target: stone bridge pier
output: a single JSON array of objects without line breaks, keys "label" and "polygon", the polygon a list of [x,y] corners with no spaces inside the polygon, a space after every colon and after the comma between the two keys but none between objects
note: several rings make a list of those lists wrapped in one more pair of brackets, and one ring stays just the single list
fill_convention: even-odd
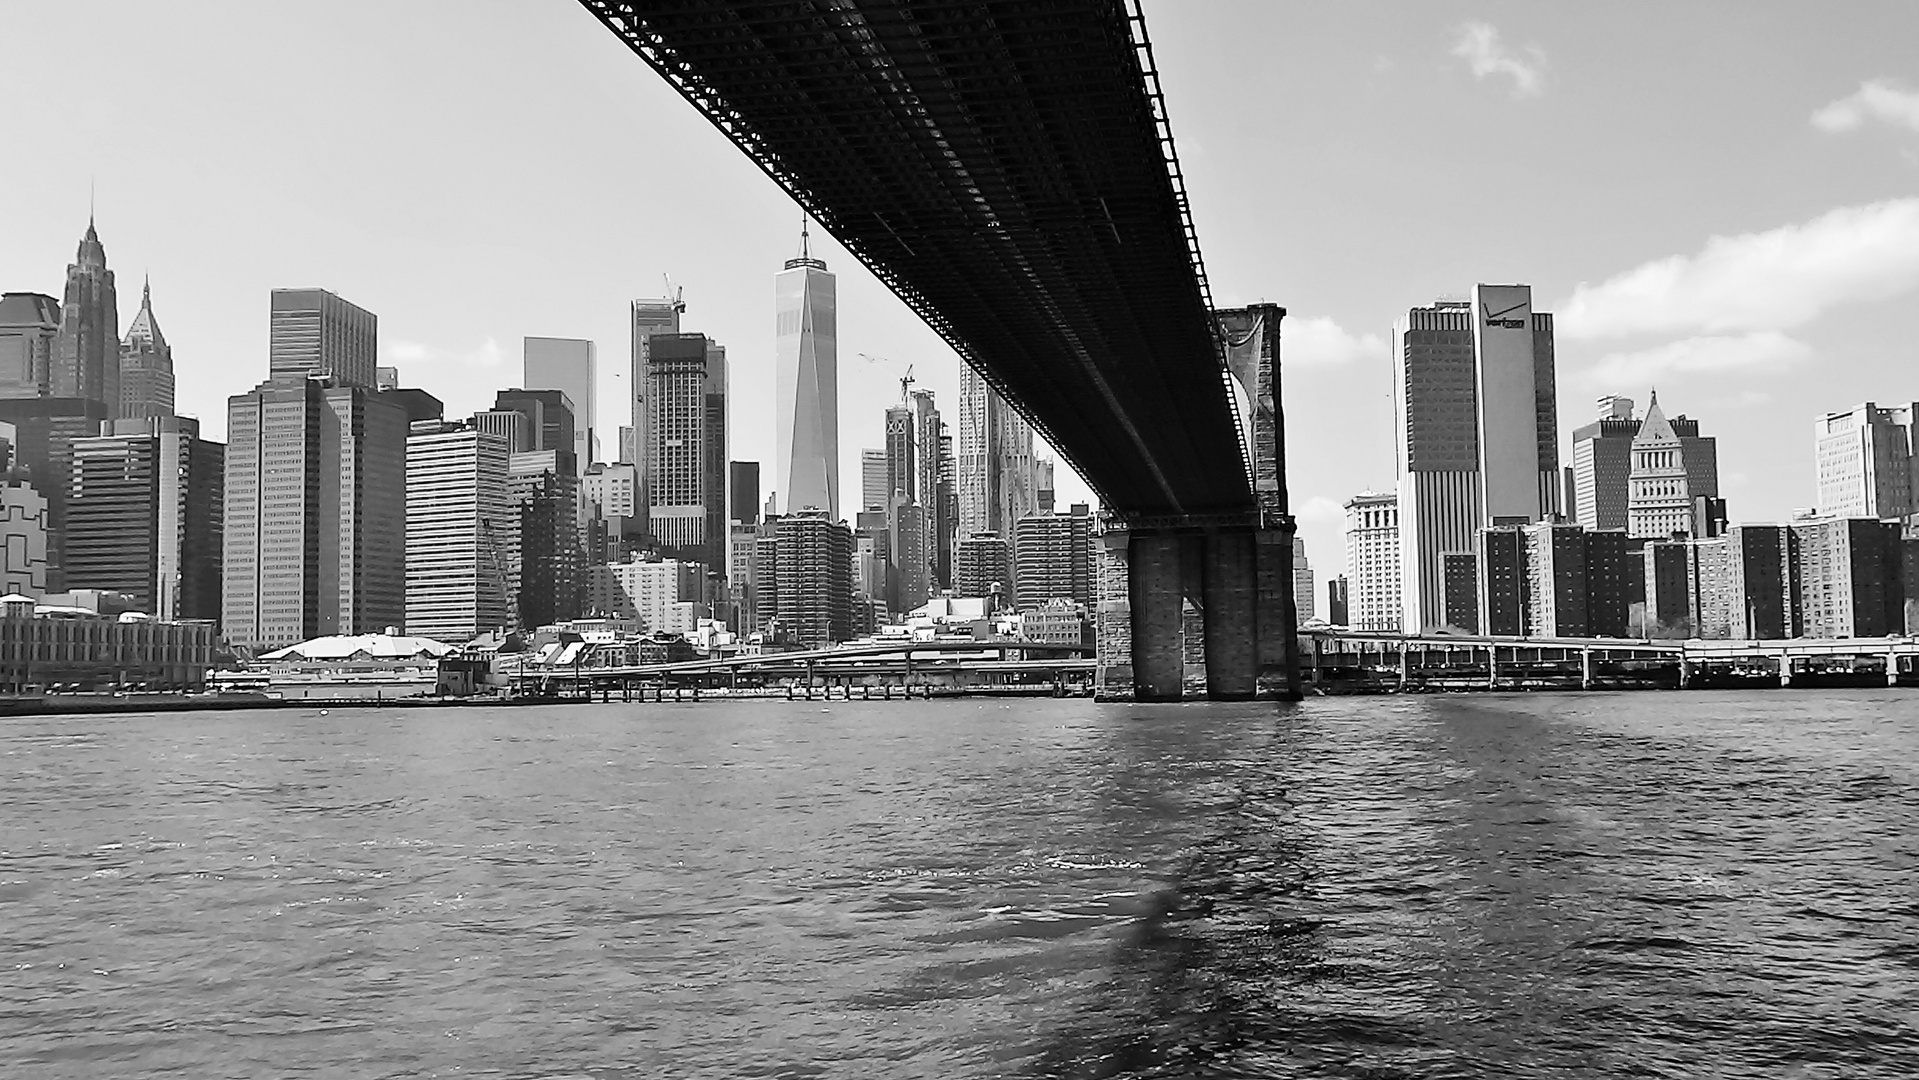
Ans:
[{"label": "stone bridge pier", "polygon": [[1109,528],[1098,537],[1098,664],[1095,697],[1107,701],[1299,699],[1298,641],[1292,584],[1294,521],[1284,516],[1268,526]]}]

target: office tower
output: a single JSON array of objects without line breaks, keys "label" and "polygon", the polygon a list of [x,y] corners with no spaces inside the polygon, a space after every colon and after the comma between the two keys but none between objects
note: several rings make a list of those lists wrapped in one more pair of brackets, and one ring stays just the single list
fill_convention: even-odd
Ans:
[{"label": "office tower", "polygon": [[927,602],[931,587],[931,569],[928,515],[923,507],[903,501],[896,494],[895,504],[889,518],[889,553],[893,561],[894,579],[894,593],[890,600],[892,610],[904,612],[912,610]]},{"label": "office tower", "polygon": [[1812,638],[1880,637],[1904,631],[1905,584],[1902,580],[1903,556],[1900,524],[1871,518],[1827,518],[1793,523],[1798,558],[1799,598],[1804,636]]},{"label": "office tower", "polygon": [[933,524],[937,528],[937,495],[942,460],[941,445],[942,423],[933,392],[929,390],[916,390],[911,393],[913,466],[915,477],[911,495],[920,505],[927,508]]},{"label": "office tower", "polygon": [[823,510],[835,522],[839,517],[836,280],[823,261],[809,256],[807,232],[803,225],[801,255],[784,263],[786,268],[776,276],[777,447],[777,479],[789,514],[809,509]]},{"label": "office tower", "polygon": [[102,423],[110,420],[114,406],[93,399],[66,397],[40,397],[36,398],[0,398],[0,422],[14,427],[13,465],[23,479],[30,483],[45,501],[47,588],[56,592],[66,590],[64,562],[67,502],[70,490],[74,441],[99,435]]},{"label": "office tower", "polygon": [[592,568],[587,608],[598,614],[637,619],[646,630],[690,635],[696,631],[703,607],[702,598],[707,568],[696,562],[671,559],[633,557]]},{"label": "office tower", "polygon": [[1639,423],[1633,416],[1634,400],[1609,394],[1599,398],[1599,414],[1595,421],[1572,432],[1571,484],[1567,490],[1568,516],[1587,529],[1625,529],[1628,523],[1627,508],[1630,487],[1632,438],[1638,433]]},{"label": "office tower", "polygon": [[175,415],[175,381],[171,352],[151,308],[150,284],[143,283],[141,308],[120,343],[118,416],[122,418],[140,418]]},{"label": "office tower", "polygon": [[957,466],[954,450],[954,439],[949,429],[941,423],[939,440],[940,455],[935,512],[935,576],[942,585],[950,585],[952,578],[952,558],[957,532],[959,505],[957,486]]},{"label": "office tower", "polygon": [[1056,463],[1052,458],[1036,460],[1035,467],[1035,494],[1036,512],[1042,514],[1050,514],[1054,512],[1057,500],[1056,477]]},{"label": "office tower", "polygon": [[855,548],[855,592],[890,608],[898,590],[898,579],[891,524],[892,516],[881,507],[856,513],[853,532]]},{"label": "office tower", "polygon": [[1479,584],[1477,622],[1478,632],[1493,636],[1528,636],[1531,611],[1531,577],[1528,565],[1528,539],[1521,524],[1483,527],[1476,536],[1476,578]]},{"label": "office tower", "polygon": [[0,478],[0,588],[8,594],[23,594],[37,598],[48,595],[48,584],[46,499],[25,479],[12,473]]},{"label": "office tower", "polygon": [[1412,634],[1445,624],[1445,554],[1477,551],[1474,532],[1484,527],[1527,524],[1559,511],[1560,468],[1557,446],[1552,316],[1532,309],[1529,285],[1475,285],[1472,301],[1442,300],[1427,308],[1415,308],[1393,324],[1393,352],[1400,523],[1402,627]]},{"label": "office tower", "polygon": [[1328,609],[1327,620],[1330,625],[1337,627],[1350,627],[1350,602],[1351,596],[1349,579],[1342,575],[1330,579],[1327,584],[1327,593]]},{"label": "office tower", "polygon": [[61,320],[60,304],[49,295],[27,292],[9,292],[0,297],[0,398],[41,398],[51,395],[51,372]]},{"label": "office tower", "polygon": [[1037,506],[1033,433],[1030,426],[967,364],[961,364],[956,472],[959,513],[957,525],[959,535],[968,536],[983,532],[1009,533],[1017,521],[1034,512]]},{"label": "office tower", "polygon": [[337,386],[377,387],[377,318],[371,313],[324,289],[275,289],[271,297],[269,377],[332,375]]},{"label": "office tower", "polygon": [[758,629],[758,591],[757,554],[761,531],[759,525],[734,522],[729,525],[729,543],[727,576],[728,590],[732,603],[731,629],[742,636]]},{"label": "office tower", "polygon": [[596,393],[597,375],[596,345],[591,341],[565,338],[525,337],[523,341],[523,385],[526,389],[563,391],[574,406],[574,450],[577,466],[582,474],[598,458]]},{"label": "office tower", "polygon": [[1554,638],[1591,636],[1588,625],[1586,543],[1583,529],[1579,525],[1544,522],[1524,526],[1527,611],[1526,625],[1529,636]]},{"label": "office tower", "polygon": [[[251,391],[229,398],[223,529],[223,627],[231,643],[243,648],[272,648],[327,634],[376,633],[405,623],[405,467],[409,407],[399,393],[374,390],[377,321],[373,315],[324,290],[274,290],[270,301],[269,378]],[[430,404],[432,396],[418,393],[418,405]]]},{"label": "office tower", "polygon": [[1693,512],[1695,498],[1717,496],[1716,439],[1699,437],[1697,422],[1681,416],[1668,421],[1653,393],[1645,416],[1631,442],[1631,467],[1627,500],[1627,530],[1631,536],[1652,538],[1691,533],[1694,527]]},{"label": "office tower", "polygon": [[630,303],[630,361],[629,406],[630,430],[622,430],[622,460],[640,465],[641,505],[650,505],[649,484],[645,461],[646,448],[650,443],[647,397],[651,382],[648,364],[651,341],[656,336],[675,336],[681,332],[681,316],[686,305],[676,298],[636,299]]},{"label": "office tower", "polygon": [[826,509],[807,509],[780,517],[776,527],[778,616],[797,644],[809,649],[852,638],[854,540],[851,529],[829,517]]},{"label": "office tower", "polygon": [[540,411],[540,406],[535,403],[526,407],[485,410],[473,414],[472,423],[475,429],[498,437],[505,441],[509,453],[521,453],[539,449],[532,415]]},{"label": "office tower", "polygon": [[1868,401],[1844,412],[1829,413],[1815,423],[1818,510],[1822,516],[1888,519],[1919,513],[1919,498],[1915,498],[1913,442],[1915,412],[1919,412],[1919,404],[1883,407]]},{"label": "office tower", "polygon": [[585,558],[579,530],[579,480],[573,468],[570,431],[565,450],[546,449],[508,455],[508,494],[519,526],[518,616],[523,627],[531,629],[574,618],[580,613],[585,583]]},{"label": "office tower", "polygon": [[603,519],[623,519],[637,517],[640,509],[637,502],[638,488],[638,468],[626,463],[596,463],[589,467],[581,482],[584,499],[597,509]]},{"label": "office tower", "polygon": [[1394,494],[1366,492],[1352,497],[1345,505],[1346,568],[1349,587],[1348,619],[1342,623],[1356,630],[1398,632],[1402,613],[1400,598],[1400,546],[1397,499]]},{"label": "office tower", "polygon": [[697,332],[655,337],[650,344],[646,396],[648,442],[644,472],[649,478],[648,528],[667,552],[700,563],[716,576],[725,573],[728,508],[726,504],[727,372],[724,349]]},{"label": "office tower", "polygon": [[1295,539],[1293,544],[1292,583],[1295,608],[1296,622],[1302,624],[1315,617],[1315,598],[1316,586],[1314,573],[1307,555],[1304,540]]},{"label": "office tower", "polygon": [[917,459],[917,418],[910,404],[904,402],[886,409],[884,422],[885,442],[884,451],[885,473],[884,484],[888,499],[895,495],[903,495],[908,501],[917,502],[921,500]]},{"label": "office tower", "polygon": [[221,615],[221,556],[225,446],[199,438],[199,422],[189,418],[158,416],[114,420],[111,434],[76,440],[67,510],[66,588],[112,590],[130,595],[139,609],[163,620],[218,620]]},{"label": "office tower", "polygon": [[1093,519],[1088,504],[1074,504],[1067,513],[1033,514],[1017,522],[1014,543],[1014,589],[1020,609],[1040,608],[1055,600],[1066,600],[1091,609],[1094,603],[1095,568],[1092,555]]},{"label": "office tower", "polygon": [[56,336],[50,374],[51,397],[76,398],[102,403],[111,415],[119,409],[119,363],[120,341],[114,274],[107,266],[105,253],[91,218],[73,263],[68,266],[64,298],[60,307],[61,324]]},{"label": "office tower", "polygon": [[887,453],[884,449],[867,448],[861,450],[861,490],[862,494],[860,510],[883,510],[890,504]]},{"label": "office tower", "polygon": [[1725,499],[1708,495],[1698,495],[1692,501],[1689,517],[1691,536],[1697,539],[1709,539],[1724,535],[1730,526]]},{"label": "office tower", "polygon": [[753,568],[753,621],[750,633],[767,633],[780,616],[780,584],[777,518],[769,516],[754,541]]},{"label": "office tower", "polygon": [[729,463],[729,520],[734,523],[746,525],[758,525],[760,518],[760,463],[755,461],[734,461]]},{"label": "office tower", "polygon": [[258,649],[294,644],[321,635],[375,633],[405,623],[405,470],[407,411],[389,396],[364,385],[342,385],[334,375],[304,376],[296,370],[229,399],[225,489],[222,623],[234,645]]},{"label": "office tower", "polygon": [[406,516],[406,632],[459,646],[487,632],[517,628],[514,610],[518,526],[508,492],[509,452],[505,438],[480,429],[471,422],[423,421],[412,425],[407,441]]},{"label": "office tower", "polygon": [[963,597],[976,598],[1000,597],[1003,602],[1013,602],[1013,579],[1010,573],[1011,555],[1005,540],[995,532],[981,532],[958,541],[954,553],[954,592]]},{"label": "office tower", "polygon": [[497,391],[493,412],[516,411],[526,418],[531,444],[525,452],[547,451],[563,455],[559,460],[578,477],[579,471],[575,457],[577,425],[573,400],[562,390],[550,389],[515,388]]}]

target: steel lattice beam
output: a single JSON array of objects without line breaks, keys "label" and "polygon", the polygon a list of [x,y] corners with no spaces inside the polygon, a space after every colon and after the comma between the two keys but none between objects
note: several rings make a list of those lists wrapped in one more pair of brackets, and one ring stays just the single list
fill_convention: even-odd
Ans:
[{"label": "steel lattice beam", "polygon": [[660,73],[931,326],[1074,465],[1121,517],[1254,514],[1246,451],[1226,384],[1199,251],[1142,20],[1131,0],[737,0],[730,2],[580,0],[582,4]]}]

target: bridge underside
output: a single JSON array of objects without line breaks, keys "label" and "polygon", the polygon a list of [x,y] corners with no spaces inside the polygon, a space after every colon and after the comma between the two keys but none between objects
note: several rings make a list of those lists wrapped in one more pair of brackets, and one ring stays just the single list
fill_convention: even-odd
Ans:
[{"label": "bridge underside", "polygon": [[1253,513],[1250,470],[1213,326],[1203,270],[1141,20],[1120,0],[638,0],[581,2],[684,95],[940,334],[1066,458],[1120,517]]}]

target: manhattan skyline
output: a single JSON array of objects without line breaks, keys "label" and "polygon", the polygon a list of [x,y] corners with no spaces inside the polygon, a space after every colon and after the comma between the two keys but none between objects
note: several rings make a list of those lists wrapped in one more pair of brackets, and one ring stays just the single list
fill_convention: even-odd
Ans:
[{"label": "manhattan skyline", "polygon": [[[1776,520],[1814,501],[1810,421],[1859,403],[1916,397],[1903,321],[1919,281],[1919,84],[1919,10],[1865,4],[1841,22],[1810,6],[1547,11],[1512,5],[1147,5],[1147,14],[1216,301],[1223,306],[1266,299],[1288,307],[1283,348],[1292,500],[1309,549],[1337,552],[1344,499],[1393,486],[1386,346],[1393,314],[1480,281],[1530,281],[1541,308],[1559,313],[1561,451],[1598,394],[1646,395],[1708,423],[1721,438],[1722,490],[1740,520]],[[224,398],[251,385],[267,353],[259,298],[270,289],[313,285],[355,298],[383,320],[380,359],[463,415],[516,379],[522,336],[579,337],[624,356],[626,303],[660,294],[662,273],[686,290],[687,324],[729,345],[739,387],[772,384],[769,268],[795,255],[793,204],[572,3],[368,8],[321,28],[270,8],[225,7],[220,35],[138,6],[34,9],[14,16],[40,48],[0,72],[0,87],[23,101],[60,84],[62,123],[47,123],[36,167],[9,176],[0,286],[58,294],[96,182],[99,235],[119,276],[151,275],[178,366],[179,409],[224,439]],[[916,363],[923,385],[956,402],[959,370],[951,352],[826,234],[814,230],[815,251],[839,274],[844,350]],[[841,388],[841,476],[856,476],[858,448],[880,444],[892,379],[848,364]],[[773,462],[773,394],[738,393],[731,458]],[[600,401],[626,400],[624,363],[601,365]],[[326,102],[305,125],[274,126],[276,111],[297,100]],[[1702,80],[1701,65],[1726,53],[1744,58]],[[1060,503],[1084,497],[1062,469]]]}]

